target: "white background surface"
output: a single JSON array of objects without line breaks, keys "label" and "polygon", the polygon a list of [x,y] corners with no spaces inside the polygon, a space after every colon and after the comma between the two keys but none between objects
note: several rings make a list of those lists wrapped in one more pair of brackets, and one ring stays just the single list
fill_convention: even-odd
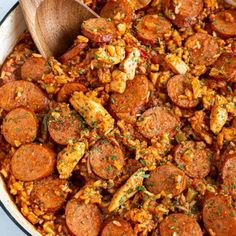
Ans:
[{"label": "white background surface", "polygon": [[[25,236],[25,235],[5,213],[0,207],[0,236]],[[17,1],[18,0],[0,0],[0,22],[2,19],[11,8]]]}]

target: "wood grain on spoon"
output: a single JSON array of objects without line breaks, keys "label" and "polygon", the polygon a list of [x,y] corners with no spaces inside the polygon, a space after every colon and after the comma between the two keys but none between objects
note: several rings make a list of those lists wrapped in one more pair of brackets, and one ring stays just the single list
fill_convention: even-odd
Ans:
[{"label": "wood grain on spoon", "polygon": [[90,18],[99,17],[98,15],[87,6],[78,0],[19,0],[28,28],[35,43],[39,51],[46,59],[51,56],[57,57],[61,55],[72,45],[73,41],[80,32],[80,28],[83,21]]}]

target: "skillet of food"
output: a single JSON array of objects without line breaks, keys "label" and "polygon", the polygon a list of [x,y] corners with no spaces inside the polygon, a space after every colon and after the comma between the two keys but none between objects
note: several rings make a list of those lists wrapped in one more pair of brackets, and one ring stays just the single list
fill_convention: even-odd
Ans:
[{"label": "skillet of food", "polygon": [[73,235],[104,236],[111,235],[128,236],[140,235],[163,236],[197,235],[236,236],[236,213],[235,209],[236,185],[236,158],[235,149],[236,127],[235,85],[236,75],[236,10],[222,1],[198,0],[129,1],[119,0],[85,2],[100,14],[101,18],[88,20],[83,23],[81,33],[75,40],[73,45],[59,58],[51,58],[46,61],[37,51],[29,33],[24,34],[4,63],[1,70],[0,104],[1,112],[1,137],[0,167],[9,191],[15,203],[27,220],[43,235]]}]

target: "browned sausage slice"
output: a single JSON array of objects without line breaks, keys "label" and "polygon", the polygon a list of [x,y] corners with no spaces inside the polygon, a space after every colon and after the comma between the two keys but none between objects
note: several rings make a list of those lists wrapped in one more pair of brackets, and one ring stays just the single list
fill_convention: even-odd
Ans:
[{"label": "browned sausage slice", "polygon": [[80,116],[77,112],[71,110],[67,104],[60,104],[52,111],[51,111],[49,120],[48,124],[48,128],[50,135],[55,142],[62,145],[65,145],[69,143],[69,141],[74,141],[80,137],[80,133],[83,126],[82,118]]},{"label": "browned sausage slice", "polygon": [[105,139],[98,141],[92,148],[89,153],[89,158],[92,169],[95,174],[102,178],[107,179],[112,179],[118,176],[121,172],[124,165],[124,162],[125,158],[121,148]]},{"label": "browned sausage slice", "polygon": [[19,81],[14,81],[6,84],[1,87],[0,88],[0,107],[7,111],[23,106],[28,108],[33,111],[41,111],[47,108],[48,104],[48,100],[47,98],[41,90],[41,89],[31,82],[21,80]]},{"label": "browned sausage slice", "polygon": [[226,10],[218,13],[212,19],[211,25],[212,29],[218,33],[219,33],[220,36],[225,37],[235,37],[236,35],[236,10]]},{"label": "browned sausage slice", "polygon": [[33,182],[33,188],[30,196],[32,201],[38,205],[39,205],[40,209],[45,212],[54,212],[57,210],[59,210],[64,203],[68,194],[65,190],[67,186],[67,181],[52,177],[48,177],[38,181]]},{"label": "browned sausage slice", "polygon": [[222,80],[233,82],[236,82],[236,54],[234,53],[223,53],[217,60],[214,64],[209,75],[217,79]]},{"label": "browned sausage slice", "polygon": [[217,196],[213,196],[207,199],[204,204],[203,209],[203,219],[204,225],[207,230],[211,235],[224,236],[236,236],[236,210],[233,208],[229,197],[219,195]]},{"label": "browned sausage slice", "polygon": [[100,13],[100,15],[101,17],[113,19],[114,22],[117,23],[130,23],[132,19],[133,11],[133,9],[131,5],[128,1],[124,0],[118,0],[120,1],[113,0],[109,0],[111,1],[107,1],[106,5],[103,7]]},{"label": "browned sausage slice", "polygon": [[86,92],[87,90],[87,88],[83,85],[77,82],[70,82],[72,83],[68,83],[63,86],[60,90],[57,95],[57,101],[60,102],[67,102],[75,91],[79,91]]},{"label": "browned sausage slice", "polygon": [[137,37],[145,44],[154,44],[158,43],[158,40],[163,38],[164,34],[166,34],[170,33],[171,29],[171,23],[165,18],[161,16],[155,15],[147,15],[143,17],[137,25],[136,27]]},{"label": "browned sausage slice", "polygon": [[67,203],[65,211],[66,221],[67,226],[72,235],[79,236],[85,235],[88,236],[97,236],[100,230],[100,229],[102,222],[102,215],[97,205],[93,204],[86,204],[82,202],[77,201],[79,200],[72,199]]},{"label": "browned sausage slice", "polygon": [[32,181],[41,179],[48,176],[53,172],[55,164],[56,158],[54,151],[53,151],[47,147],[37,144],[28,144],[21,146],[14,154],[11,160],[11,166],[12,172],[16,179],[23,181]]},{"label": "browned sausage slice", "polygon": [[212,153],[210,149],[206,148],[203,142],[186,141],[180,144],[175,148],[174,155],[175,160],[178,165],[182,167],[185,173],[189,176],[195,178],[203,178],[209,174],[210,170],[210,160],[212,156]]},{"label": "browned sausage slice", "polygon": [[225,157],[225,160],[222,166],[221,172],[221,176],[223,181],[223,188],[228,192],[235,198],[236,198],[236,154],[232,154]]},{"label": "browned sausage slice", "polygon": [[99,42],[104,42],[104,43],[112,41],[112,39],[114,39],[116,33],[116,29],[113,24],[113,23],[103,18],[94,18],[84,21],[81,27],[82,33],[87,37],[93,41],[96,42],[101,43]]},{"label": "browned sausage slice", "polygon": [[168,96],[169,96],[172,101],[173,102],[177,105],[183,108],[188,108],[186,109],[192,108],[197,106],[199,102],[199,99],[194,99],[193,97],[189,97],[185,94],[187,89],[191,91],[192,91],[192,86],[191,81],[187,76],[181,75],[177,75],[168,80],[167,87]]},{"label": "browned sausage slice", "polygon": [[136,114],[140,112],[147,101],[148,99],[149,94],[148,81],[146,77],[146,76],[141,75],[137,75],[132,81],[127,81],[127,84],[125,92],[123,94],[115,93],[112,94],[110,100],[109,106],[112,114],[114,114],[117,118],[126,120],[126,121],[130,120],[130,117],[134,117]]},{"label": "browned sausage slice", "polygon": [[167,0],[163,1],[163,6],[165,15],[170,19],[171,19],[174,24],[179,27],[188,27],[196,23],[196,19],[199,15],[201,12],[203,8],[203,1],[201,0]]},{"label": "browned sausage slice", "polygon": [[175,214],[171,214],[166,217],[161,223],[160,226],[160,236],[172,236],[176,234],[178,235],[185,236],[189,236],[190,234],[196,236],[201,236],[203,235],[200,227],[196,220],[192,217],[181,213],[177,213]]},{"label": "browned sausage slice", "polygon": [[22,66],[21,69],[21,78],[25,80],[29,80],[36,81],[41,80],[43,75],[51,72],[51,69],[49,65],[46,60],[42,57],[37,57],[33,55],[34,56],[29,57]]},{"label": "browned sausage slice", "polygon": [[87,43],[78,43],[75,45],[73,45],[71,49],[70,49],[61,56],[60,59],[61,63],[65,64],[66,63],[70,60],[74,58],[75,56],[79,55],[79,54],[87,45]]},{"label": "browned sausage slice", "polygon": [[145,181],[145,185],[147,189],[151,192],[155,194],[158,194],[162,192],[162,191],[166,193],[167,194],[172,194],[173,197],[176,196],[182,192],[183,192],[186,187],[186,178],[184,173],[176,167],[172,165],[166,165],[168,164],[161,166],[150,172],[150,177]]},{"label": "browned sausage slice", "polygon": [[19,145],[33,142],[36,137],[37,133],[38,123],[35,114],[29,110],[22,108],[17,108],[8,113],[3,122],[2,129],[2,133],[7,141],[9,143],[13,146],[19,146]]},{"label": "browned sausage slice", "polygon": [[185,44],[185,46],[188,50],[190,59],[190,62],[196,65],[203,65],[207,66],[211,65],[216,61],[217,57],[216,55],[219,54],[219,47],[217,42],[215,38],[214,38],[210,35],[206,33],[196,33],[188,38]]},{"label": "browned sausage slice", "polygon": [[101,232],[101,236],[134,236],[133,230],[131,224],[125,220],[121,218],[115,217],[117,218],[112,219],[108,219],[104,224],[103,228]]},{"label": "browned sausage slice", "polygon": [[173,134],[177,126],[178,126],[179,120],[174,114],[172,114],[171,110],[165,107],[155,107],[147,110],[141,115],[137,123],[138,129],[141,134],[145,137],[149,139],[151,139],[166,134],[166,133],[170,135]]}]

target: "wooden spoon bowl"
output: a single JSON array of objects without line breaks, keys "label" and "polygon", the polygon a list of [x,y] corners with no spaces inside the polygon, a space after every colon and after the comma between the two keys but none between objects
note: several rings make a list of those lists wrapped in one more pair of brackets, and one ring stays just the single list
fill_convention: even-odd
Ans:
[{"label": "wooden spoon bowl", "polygon": [[20,4],[22,8],[23,12],[28,28],[37,47],[39,51],[46,59],[51,56],[57,57],[61,55],[72,45],[73,41],[80,32],[80,28],[83,21],[91,18],[100,17],[87,6],[78,0],[20,0]]}]

